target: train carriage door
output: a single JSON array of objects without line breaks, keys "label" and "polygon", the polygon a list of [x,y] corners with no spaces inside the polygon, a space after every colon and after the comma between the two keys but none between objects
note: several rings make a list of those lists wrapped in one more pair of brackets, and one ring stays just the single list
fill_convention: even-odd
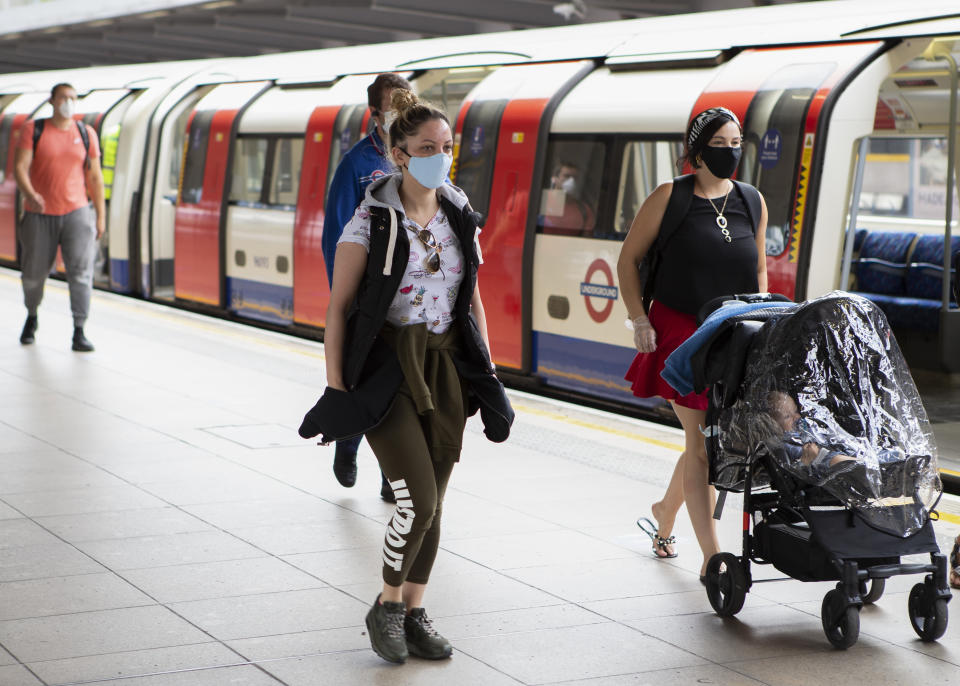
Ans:
[{"label": "train carriage door", "polygon": [[77,108],[84,113],[84,121],[94,127],[98,135],[101,152],[101,161],[107,217],[105,235],[100,239],[95,263],[94,278],[96,284],[121,291],[129,291],[129,275],[127,267],[129,263],[129,244],[126,221],[121,221],[115,228],[110,225],[112,192],[116,165],[116,158],[120,137],[120,124],[126,111],[142,91],[132,91],[126,89],[111,91],[94,91],[83,98]]},{"label": "train carriage door", "polygon": [[696,96],[715,74],[716,67],[661,69],[621,65],[597,68],[561,100],[551,124],[544,165],[536,182],[536,230],[532,269],[532,370],[547,386],[659,412],[661,400],[635,398],[624,375],[636,354],[631,333],[624,325],[627,314],[620,291],[617,263],[622,243],[642,202],[657,186],[675,177],[683,129]]},{"label": "train carriage door", "polygon": [[176,299],[217,307],[223,307],[223,237],[224,203],[230,165],[230,153],[238,115],[269,83],[261,81],[219,85],[198,102],[188,124],[186,146],[175,218],[174,236],[175,240],[174,287]]},{"label": "train carriage door", "polygon": [[16,146],[21,126],[29,117],[50,95],[46,93],[25,93],[11,99],[3,110],[0,125],[0,179],[0,263],[14,265],[18,259],[17,235],[18,215],[18,193],[13,169]]},{"label": "train carriage door", "polygon": [[340,116],[343,109],[349,109],[355,122],[357,109],[361,104],[366,107],[366,89],[373,77],[366,75],[344,77],[327,89],[315,91],[306,129],[294,231],[293,290],[294,322],[316,327],[324,327],[326,309],[329,302],[329,288],[322,248],[322,236],[327,191],[336,168],[335,163],[342,157],[340,136],[336,124],[345,120]]},{"label": "train carriage door", "polygon": [[956,174],[960,157],[957,144],[958,126],[949,124],[958,100],[956,64],[960,59],[960,41],[955,35],[935,39],[906,41],[897,49],[910,52],[900,65],[893,58],[870,69],[880,74],[867,74],[850,87],[865,116],[871,113],[862,103],[873,96],[873,120],[850,145],[855,169],[848,191],[846,233],[840,283],[867,298],[883,310],[910,367],[949,373],[960,373],[960,308],[957,303],[957,268],[960,264],[960,207]]},{"label": "train carriage door", "polygon": [[292,324],[294,315],[294,279],[298,267],[294,258],[294,235],[308,120],[324,88],[275,86],[259,96],[241,116],[234,148],[225,231],[225,265],[227,308],[239,316],[282,325]]},{"label": "train carriage door", "polygon": [[174,103],[161,104],[158,108],[163,114],[161,120],[152,126],[154,142],[150,151],[155,160],[152,170],[148,170],[145,185],[149,201],[145,203],[141,217],[147,229],[146,251],[141,251],[141,260],[148,265],[144,292],[158,299],[174,299],[174,272],[175,216],[186,141],[187,125],[197,103],[213,89],[215,85],[204,85],[184,95],[175,92],[172,96],[178,100]]},{"label": "train carriage door", "polygon": [[487,76],[467,97],[459,118],[455,141],[459,147],[456,157],[456,182],[470,187],[467,195],[486,219],[480,238],[484,261],[480,288],[484,302],[494,361],[501,367],[526,372],[531,367],[531,352],[529,340],[531,275],[533,248],[531,216],[536,217],[535,208],[531,208],[531,193],[543,162],[543,137],[556,101],[595,66],[590,60],[547,64],[504,66]]},{"label": "train carriage door", "polygon": [[809,251],[813,236],[813,217],[816,209],[830,107],[849,80],[885,47],[874,41],[840,45],[745,50],[723,66],[695,103],[690,115],[712,106],[725,105],[737,113],[744,125],[744,157],[738,172],[740,178],[757,185],[766,200],[768,212],[766,252],[769,290],[794,298],[806,297],[809,270],[826,268],[810,260]]}]

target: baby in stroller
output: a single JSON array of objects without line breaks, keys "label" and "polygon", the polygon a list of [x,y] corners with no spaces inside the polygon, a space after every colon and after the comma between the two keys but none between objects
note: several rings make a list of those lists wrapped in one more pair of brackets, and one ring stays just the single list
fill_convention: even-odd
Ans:
[{"label": "baby in stroller", "polygon": [[[743,554],[720,553],[707,562],[707,597],[719,615],[737,614],[752,583],[749,563],[768,564],[800,581],[838,581],[823,600],[823,629],[832,644],[845,649],[858,639],[860,606],[880,598],[886,577],[920,573],[927,575],[910,593],[909,610],[912,627],[925,640],[935,640],[945,633],[949,598],[946,557],[940,553],[930,518],[942,490],[936,466],[936,451],[926,414],[904,360],[882,312],[862,297],[836,292],[808,302],[766,310],[760,318],[735,317],[714,332],[691,357],[692,377],[711,387],[705,432],[712,484],[720,490],[744,492]],[[930,563],[902,562],[901,555],[930,554]]]},{"label": "baby in stroller", "polygon": [[781,391],[771,391],[767,398],[767,409],[771,417],[783,432],[783,448],[787,459],[795,463],[799,463],[808,468],[815,479],[823,479],[830,467],[840,466],[845,462],[853,462],[855,458],[820,445],[810,433],[800,414],[797,404],[790,395]]}]

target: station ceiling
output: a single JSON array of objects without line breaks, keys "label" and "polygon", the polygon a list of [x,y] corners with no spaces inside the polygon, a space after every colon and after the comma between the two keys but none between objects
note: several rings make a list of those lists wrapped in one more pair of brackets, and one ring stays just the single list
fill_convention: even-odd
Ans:
[{"label": "station ceiling", "polygon": [[540,27],[780,3],[786,0],[289,0],[143,0],[122,3],[111,0],[83,3],[72,0],[56,0],[4,10],[0,29],[0,73],[118,64],[259,54]]}]

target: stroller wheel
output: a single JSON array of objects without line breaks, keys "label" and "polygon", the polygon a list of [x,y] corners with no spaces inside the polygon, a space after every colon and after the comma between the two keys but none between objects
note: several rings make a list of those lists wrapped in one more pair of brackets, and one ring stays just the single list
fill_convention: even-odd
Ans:
[{"label": "stroller wheel", "polygon": [[914,630],[922,640],[927,642],[934,641],[942,637],[946,630],[948,617],[946,599],[935,598],[927,584],[919,583],[912,588],[908,600],[908,611],[910,620]]},{"label": "stroller wheel", "polygon": [[836,648],[845,649],[855,644],[858,639],[860,627],[859,608],[855,605],[847,605],[843,595],[838,589],[832,589],[825,596],[822,603],[821,616],[823,629],[828,640]]},{"label": "stroller wheel", "polygon": [[866,582],[861,582],[860,587],[860,593],[863,604],[873,604],[883,595],[885,588],[885,579],[881,578],[876,578],[871,580],[870,586],[868,592]]},{"label": "stroller wheel", "polygon": [[721,616],[732,616],[736,614],[742,609],[747,591],[746,585],[746,574],[739,558],[731,553],[719,553],[712,556],[708,562],[705,577],[705,584],[709,601],[716,613]]}]

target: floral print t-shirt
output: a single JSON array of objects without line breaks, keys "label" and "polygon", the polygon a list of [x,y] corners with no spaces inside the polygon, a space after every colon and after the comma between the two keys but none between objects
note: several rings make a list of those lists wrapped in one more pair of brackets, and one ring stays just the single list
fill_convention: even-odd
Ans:
[{"label": "floral print t-shirt", "polygon": [[[432,274],[426,267],[427,258],[433,254],[433,249],[427,247],[416,236],[421,227],[415,222],[402,215],[402,226],[398,225],[398,230],[405,231],[410,245],[410,253],[406,271],[387,313],[387,321],[394,326],[402,326],[426,323],[428,331],[439,334],[447,330],[454,319],[455,304],[465,265],[459,243],[443,210],[439,209],[425,228],[431,232],[440,246],[440,269]],[[337,244],[347,242],[363,245],[370,252],[370,211],[368,206],[361,205],[346,225]]]}]

